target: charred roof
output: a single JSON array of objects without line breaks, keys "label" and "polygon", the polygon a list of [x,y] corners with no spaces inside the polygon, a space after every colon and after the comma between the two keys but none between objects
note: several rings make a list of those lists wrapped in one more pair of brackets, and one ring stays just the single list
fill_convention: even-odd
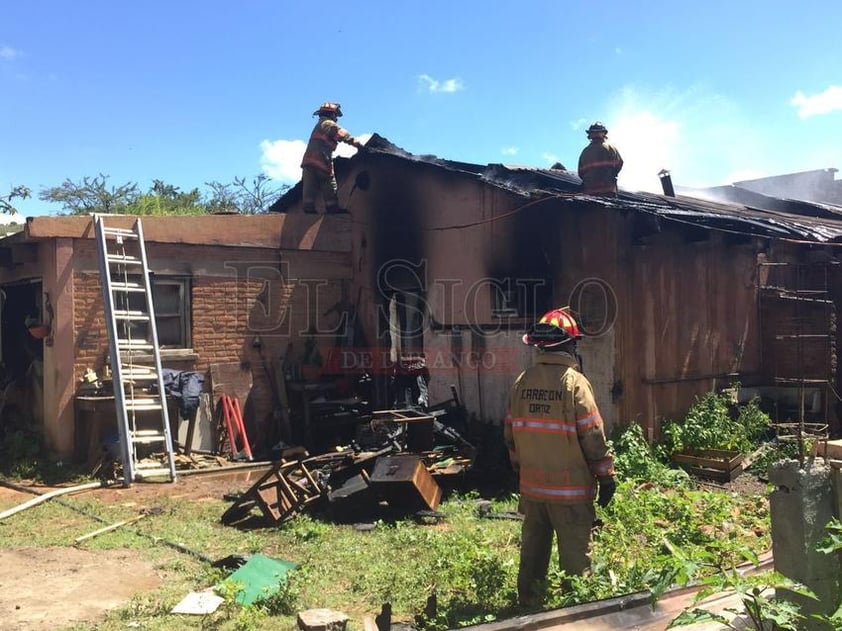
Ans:
[{"label": "charred roof", "polygon": [[[581,180],[574,172],[557,168],[550,169],[496,164],[480,165],[448,160],[432,155],[411,154],[375,133],[366,144],[366,150],[349,159],[337,158],[336,163],[337,175],[341,177],[351,161],[380,156],[432,166],[473,178],[528,199],[554,197],[559,204],[593,205],[647,214],[698,228],[728,232],[751,236],[822,243],[842,241],[842,206],[779,198],[743,189],[735,191],[727,202],[682,195],[676,197],[622,190],[617,197],[588,196],[581,193]],[[302,198],[300,181],[272,206],[271,212],[285,212]]]}]

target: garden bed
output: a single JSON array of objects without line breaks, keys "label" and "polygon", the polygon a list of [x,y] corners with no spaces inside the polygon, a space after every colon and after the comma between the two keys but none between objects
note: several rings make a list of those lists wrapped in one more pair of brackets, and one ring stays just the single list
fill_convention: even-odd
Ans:
[{"label": "garden bed", "polygon": [[705,450],[686,450],[682,452],[677,452],[672,455],[672,460],[692,475],[702,478],[714,480],[721,482],[731,482],[743,472],[743,456],[740,452],[728,450],[707,449]]}]

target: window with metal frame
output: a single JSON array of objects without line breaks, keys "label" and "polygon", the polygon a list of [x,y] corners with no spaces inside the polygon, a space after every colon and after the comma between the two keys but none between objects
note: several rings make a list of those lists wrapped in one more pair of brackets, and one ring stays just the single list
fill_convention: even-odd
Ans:
[{"label": "window with metal frame", "polygon": [[[189,277],[162,276],[152,275],[150,279],[152,291],[159,347],[163,349],[170,348],[192,348],[191,305],[191,283]],[[144,323],[131,322],[129,335],[134,338],[147,338],[148,329]],[[129,309],[145,310],[143,294],[132,294],[129,300]]]}]

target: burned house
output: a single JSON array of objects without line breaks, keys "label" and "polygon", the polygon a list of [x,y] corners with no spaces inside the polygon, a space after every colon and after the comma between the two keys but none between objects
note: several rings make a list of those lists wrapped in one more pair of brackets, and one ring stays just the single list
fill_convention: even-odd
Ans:
[{"label": "burned house", "polygon": [[[839,242],[842,237],[842,209],[836,206],[774,198],[751,191],[751,202],[726,202],[622,191],[618,198],[581,196],[578,177],[564,170],[469,164],[410,154],[376,135],[363,153],[337,161],[340,200],[349,215],[304,215],[300,207],[300,183],[288,191],[267,215],[156,217],[143,218],[165,368],[211,375],[208,386],[216,394],[232,390],[242,401],[251,442],[264,453],[277,442],[314,444],[323,448],[347,439],[358,418],[352,402],[365,399],[373,410],[408,408],[457,398],[472,421],[490,426],[502,423],[509,384],[531,361],[531,349],[522,344],[523,331],[548,308],[571,304],[586,336],[579,347],[608,427],[636,422],[656,437],[662,420],[682,416],[698,395],[738,381],[747,395],[761,394],[780,420],[801,418],[828,423],[838,434],[837,310],[840,300]],[[57,457],[86,460],[113,419],[113,401],[91,387],[108,379],[108,347],[91,217],[28,218],[24,231],[0,240],[0,354],[3,370],[2,431],[24,424],[41,428],[45,445]],[[320,425],[315,408],[329,410],[330,424]],[[112,218],[128,226],[133,217]]]},{"label": "burned house", "polygon": [[[423,358],[429,373],[429,399],[440,400],[454,384],[473,418],[486,423],[501,423],[509,383],[530,362],[530,350],[520,342],[524,329],[550,307],[572,305],[586,334],[580,349],[608,427],[637,421],[654,437],[663,419],[681,417],[699,394],[738,382],[746,396],[760,395],[773,408],[775,420],[802,418],[829,423],[838,434],[836,349],[838,342],[836,314],[840,299],[839,241],[842,236],[842,207],[783,199],[752,193],[753,203],[714,202],[690,197],[623,192],[616,198],[582,196],[577,176],[564,170],[468,164],[408,153],[375,134],[364,152],[336,163],[341,202],[350,210],[353,309],[367,343],[349,349],[342,355],[346,368],[397,370]],[[295,215],[300,212],[300,183],[275,205],[274,211]]]}]

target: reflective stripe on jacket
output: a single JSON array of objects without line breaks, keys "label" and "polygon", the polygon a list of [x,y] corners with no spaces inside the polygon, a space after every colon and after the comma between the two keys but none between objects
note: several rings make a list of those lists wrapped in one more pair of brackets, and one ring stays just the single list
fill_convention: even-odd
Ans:
[{"label": "reflective stripe on jacket", "polygon": [[307,145],[301,165],[303,167],[312,167],[329,174],[333,174],[333,167],[332,154],[340,141],[348,141],[351,137],[350,133],[328,117],[320,117],[313,130]]},{"label": "reflective stripe on jacket", "polygon": [[602,142],[595,140],[585,147],[580,155],[578,167],[578,173],[583,182],[584,193],[617,193],[617,177],[623,166],[623,161],[618,150],[608,142]]},{"label": "reflective stripe on jacket", "polygon": [[578,369],[574,358],[566,354],[539,352],[536,364],[520,375],[511,388],[504,435],[514,465],[519,466],[521,494],[536,501],[570,503],[590,503],[594,499],[597,479],[612,476],[614,472],[613,457],[606,443],[602,419],[594,399],[590,382]]}]

